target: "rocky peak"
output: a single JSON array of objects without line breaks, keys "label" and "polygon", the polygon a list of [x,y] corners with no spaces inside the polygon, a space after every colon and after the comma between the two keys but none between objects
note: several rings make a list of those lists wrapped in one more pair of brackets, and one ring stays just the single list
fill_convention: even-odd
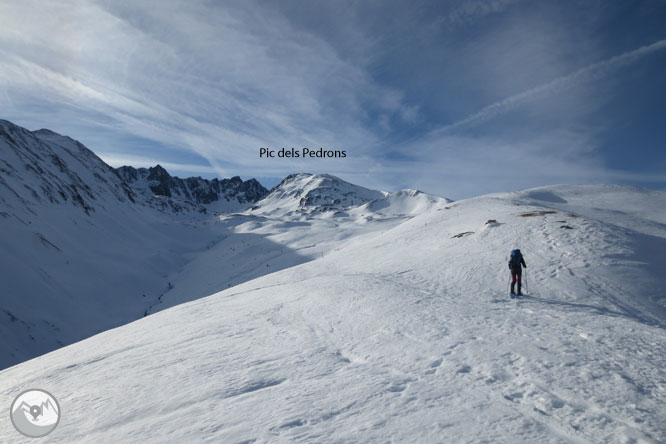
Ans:
[{"label": "rocky peak", "polygon": [[204,212],[206,206],[216,206],[215,211],[236,211],[250,205],[264,197],[269,192],[256,179],[250,179],[244,182],[238,175],[228,179],[205,179],[201,177],[191,177],[183,179],[171,175],[160,164],[154,167],[137,169],[129,166],[124,166],[117,169],[118,174],[137,192],[142,193],[148,200],[152,195],[167,198],[167,203],[176,205],[177,211],[184,208],[197,209]]}]

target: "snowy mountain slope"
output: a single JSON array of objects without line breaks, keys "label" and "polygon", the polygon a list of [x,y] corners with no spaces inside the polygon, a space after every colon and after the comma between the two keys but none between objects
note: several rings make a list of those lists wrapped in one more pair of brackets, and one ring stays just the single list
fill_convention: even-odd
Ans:
[{"label": "snowy mountain slope", "polygon": [[0,185],[3,189],[0,197],[3,207],[3,214],[8,214],[13,209],[16,217],[23,212],[34,213],[33,206],[45,203],[75,206],[88,213],[104,206],[106,202],[134,202],[134,196],[130,189],[117,175],[112,168],[107,165],[92,152],[76,141],[44,129],[32,132],[4,120],[0,120],[0,142],[1,146],[0,171]]},{"label": "snowy mountain slope", "polygon": [[0,232],[0,280],[2,284],[2,297],[0,301],[0,367],[6,367],[140,317],[168,287],[168,274],[179,269],[187,260],[186,253],[202,249],[219,235],[197,220],[169,217],[137,204],[135,195],[113,170],[80,143],[46,130],[31,132],[3,120],[0,124]]},{"label": "snowy mountain slope", "polygon": [[199,178],[178,179],[159,167],[141,170],[126,166],[115,171],[79,142],[48,130],[29,131],[6,121],[0,121],[0,246],[0,281],[4,284],[0,308],[0,333],[5,339],[0,346],[0,368],[6,367],[178,303],[199,298],[262,275],[316,258],[354,237],[386,229],[412,216],[403,214],[392,221],[377,215],[385,223],[360,226],[375,216],[365,210],[353,217],[338,214],[335,220],[327,220],[332,213],[320,206],[339,191],[339,202],[330,204],[358,205],[372,197],[389,195],[347,184],[332,176],[294,175],[314,180],[285,180],[291,193],[299,193],[298,184],[307,188],[302,191],[313,199],[307,206],[309,221],[302,221],[303,211],[277,217],[250,214],[214,216],[217,212],[242,209],[268,192],[257,181],[237,178],[210,181]]},{"label": "snowy mountain slope", "polygon": [[[191,261],[179,272],[170,277],[173,286],[162,295],[159,303],[150,308],[150,313],[206,296],[254,278],[319,258],[367,237],[371,238],[426,211],[444,207],[450,200],[430,195],[414,190],[405,190],[394,193],[378,192],[355,186],[330,175],[299,174],[290,176],[256,207],[242,213],[218,216],[216,223],[227,235]],[[380,197],[364,204],[369,197]],[[293,206],[298,199],[299,207]]]},{"label": "snowy mountain slope", "polygon": [[192,210],[207,211],[222,213],[227,212],[242,211],[268,194],[267,190],[255,179],[244,181],[237,176],[230,179],[215,179],[209,180],[198,177],[193,177],[182,179],[172,176],[162,166],[158,165],[150,168],[134,168],[130,166],[125,166],[115,169],[118,173],[143,200],[146,204],[160,208],[168,208],[174,211]]},{"label": "snowy mountain slope", "polygon": [[598,220],[642,233],[660,235],[666,223],[666,212],[660,199],[662,192],[623,186],[607,185],[603,187],[580,187],[569,185],[560,185],[529,190],[518,194],[520,201],[524,198],[526,202],[531,202],[545,205],[549,207],[577,212]]},{"label": "snowy mountain slope", "polygon": [[388,193],[383,197],[369,202],[351,211],[352,214],[367,213],[374,213],[381,217],[396,217],[408,215],[418,215],[436,208],[441,208],[452,200],[427,194],[420,191],[407,189],[399,191],[395,193]]},{"label": "snowy mountain slope", "polygon": [[[25,387],[44,387],[57,397],[64,413],[60,426],[49,436],[50,442],[425,442],[654,443],[666,441],[666,318],[662,312],[666,282],[662,255],[655,250],[666,242],[663,212],[666,194],[617,187],[552,187],[518,193],[483,196],[434,209],[379,233],[361,238],[316,260],[255,279],[206,298],[180,305],[1,372],[0,385],[6,404]],[[528,297],[508,300],[506,253],[517,246],[524,251],[527,263]],[[0,423],[0,441],[23,442],[7,420]]]}]

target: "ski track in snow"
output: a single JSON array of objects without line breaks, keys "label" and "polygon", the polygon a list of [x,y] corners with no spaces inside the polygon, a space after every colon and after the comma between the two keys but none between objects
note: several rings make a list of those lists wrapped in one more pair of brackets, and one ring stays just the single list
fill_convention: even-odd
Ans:
[{"label": "ski track in snow", "polygon": [[[194,260],[174,278],[174,290],[165,294],[164,306],[182,304],[0,372],[0,388],[7,406],[22,389],[41,386],[56,395],[64,417],[48,442],[227,442],[231,443],[328,442],[658,443],[666,441],[666,348],[663,259],[652,246],[663,247],[666,236],[665,194],[615,187],[551,187],[518,193],[485,196],[430,209],[419,216],[396,219],[382,231],[312,220],[298,232],[269,218],[247,227],[244,218],[223,221],[247,233],[260,233],[291,249],[315,250],[308,256],[293,259],[292,267],[266,275],[249,267],[236,275],[260,276],[203,299],[188,301],[187,289],[198,284],[218,289],[229,277],[229,263],[220,263],[231,247],[245,251],[239,258],[255,255],[252,242],[240,246],[240,237],[223,240]],[[508,300],[508,271],[505,254],[519,247],[527,258],[527,296]],[[12,429],[8,421],[0,422],[0,442],[26,442]],[[550,208],[557,213],[523,218],[520,214]],[[272,264],[270,256],[257,262]],[[209,280],[201,284],[202,269]]]}]

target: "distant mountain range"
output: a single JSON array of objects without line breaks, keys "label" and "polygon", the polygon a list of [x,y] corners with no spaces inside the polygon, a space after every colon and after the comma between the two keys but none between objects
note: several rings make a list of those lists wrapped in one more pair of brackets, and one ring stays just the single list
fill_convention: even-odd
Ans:
[{"label": "distant mountain range", "polygon": [[144,205],[175,212],[192,211],[206,212],[208,208],[221,212],[242,210],[266,196],[269,191],[253,178],[243,182],[238,176],[229,179],[215,179],[209,180],[198,177],[182,179],[171,175],[159,165],[147,169],[125,166],[114,169],[79,142],[46,129],[30,131],[5,120],[0,120],[0,138],[9,149],[0,157],[0,183],[12,197],[13,205],[0,196],[6,204],[13,206],[19,202],[23,205],[43,203],[58,204],[68,203],[79,207],[87,213],[94,211],[98,205],[109,199]]},{"label": "distant mountain range", "polygon": [[448,199],[427,194],[417,190],[403,190],[393,193],[374,190],[355,185],[328,174],[297,173],[289,175],[267,195],[249,209],[252,214],[274,217],[313,216],[329,214],[335,217],[344,217],[354,214],[365,213],[374,217],[411,215],[429,208],[452,202]]}]

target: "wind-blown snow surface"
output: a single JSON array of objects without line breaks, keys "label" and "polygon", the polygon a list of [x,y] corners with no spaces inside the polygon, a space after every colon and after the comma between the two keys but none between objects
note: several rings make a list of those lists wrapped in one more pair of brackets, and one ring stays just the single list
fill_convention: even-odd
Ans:
[{"label": "wind-blown snow surface", "polygon": [[[49,442],[231,442],[540,442],[666,442],[666,318],[664,311],[666,224],[666,194],[621,187],[563,186],[479,197],[430,210],[392,227],[328,251],[322,258],[255,279],[203,299],[183,304],[0,372],[0,388],[6,406],[21,391],[32,386],[46,389],[58,398],[63,415],[59,426],[49,437]],[[528,297],[508,300],[506,253],[516,247],[524,252],[527,264]],[[0,441],[27,442],[13,430],[7,416],[0,424]]]}]

